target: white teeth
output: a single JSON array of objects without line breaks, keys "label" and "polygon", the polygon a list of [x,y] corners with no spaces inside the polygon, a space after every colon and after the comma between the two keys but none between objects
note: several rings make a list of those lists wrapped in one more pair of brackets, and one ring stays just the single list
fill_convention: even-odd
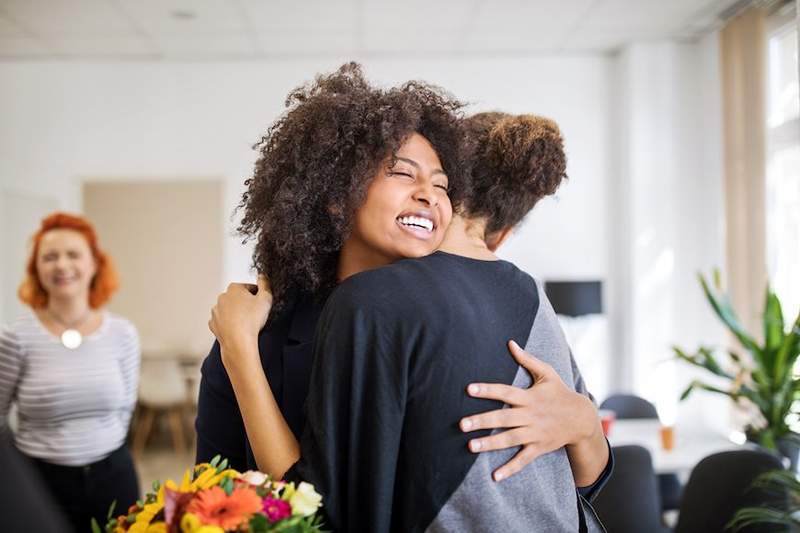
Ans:
[{"label": "white teeth", "polygon": [[433,230],[433,222],[427,218],[412,216],[406,216],[404,217],[399,217],[398,220],[403,225],[419,227],[426,229],[429,233]]}]

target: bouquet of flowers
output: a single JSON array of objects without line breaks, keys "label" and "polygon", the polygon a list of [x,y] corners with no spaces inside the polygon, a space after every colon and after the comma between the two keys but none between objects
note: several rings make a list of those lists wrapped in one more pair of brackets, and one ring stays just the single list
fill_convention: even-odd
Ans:
[{"label": "bouquet of flowers", "polygon": [[[298,485],[274,480],[261,472],[249,471],[242,474],[228,467],[228,462],[217,456],[209,463],[199,464],[186,472],[180,485],[171,480],[153,485],[153,490],[129,509],[127,513],[114,518],[112,505],[104,533],[221,533],[232,532],[263,533],[275,531],[298,533],[321,532],[322,518],[316,513],[321,505],[321,497],[310,484],[302,482]],[[104,532],[94,520],[91,526],[94,533]]]}]

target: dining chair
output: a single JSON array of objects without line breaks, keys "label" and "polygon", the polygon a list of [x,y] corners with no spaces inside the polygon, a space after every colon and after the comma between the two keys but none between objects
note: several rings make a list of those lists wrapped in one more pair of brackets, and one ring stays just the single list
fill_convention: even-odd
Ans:
[{"label": "dining chair", "polygon": [[141,455],[146,445],[155,418],[159,415],[166,415],[172,437],[175,453],[184,453],[187,449],[183,426],[184,422],[183,416],[187,401],[186,381],[177,359],[173,357],[152,358],[142,357],[141,374],[138,395],[137,419],[133,429],[133,436],[132,451],[137,457]]},{"label": "dining chair", "polygon": [[[618,394],[609,397],[601,403],[600,408],[614,411],[616,418],[621,419],[659,419],[658,414],[655,406],[647,400],[636,395]],[[658,480],[660,499],[662,511],[674,510],[679,509],[683,487],[676,474],[658,474]]]},{"label": "dining chair", "polygon": [[[781,460],[776,456],[762,450],[738,450],[718,453],[705,458],[693,469],[685,488],[675,533],[711,533],[733,531],[724,527],[733,517],[738,509],[748,506],[761,506],[775,501],[776,494],[752,487],[753,482],[757,476],[765,472],[784,468]],[[737,530],[741,533],[755,533],[785,531],[785,527],[758,524]]]},{"label": "dining chair", "polygon": [[607,397],[601,404],[599,408],[614,411],[616,418],[621,419],[658,419],[658,414],[656,408],[651,402],[639,396],[626,394],[618,394]]},{"label": "dining chair", "polygon": [[646,448],[636,445],[612,447],[615,463],[613,471],[608,481],[593,502],[593,507],[608,533],[667,533],[671,531],[661,523],[661,513],[657,483],[650,454]]}]

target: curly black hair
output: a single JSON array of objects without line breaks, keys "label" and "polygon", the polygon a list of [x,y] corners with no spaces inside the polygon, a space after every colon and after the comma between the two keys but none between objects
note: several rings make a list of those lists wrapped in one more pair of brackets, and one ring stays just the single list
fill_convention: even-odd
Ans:
[{"label": "curly black hair", "polygon": [[552,120],[532,115],[511,115],[499,112],[485,112],[468,117],[465,121],[471,148],[471,189],[464,201],[464,214],[469,217],[486,218],[486,235],[517,225],[541,198],[554,193],[566,176],[566,157],[559,128]]},{"label": "curly black hair", "polygon": [[322,299],[335,287],[339,253],[351,227],[356,209],[363,203],[367,186],[387,157],[391,157],[409,136],[416,132],[424,136],[435,149],[449,179],[449,195],[455,209],[465,194],[468,177],[464,154],[465,133],[461,115],[462,104],[439,88],[422,82],[411,82],[391,89],[377,89],[367,82],[358,63],[347,63],[331,74],[317,76],[313,82],[297,88],[290,93],[285,102],[287,109],[253,148],[260,151],[253,176],[245,181],[246,189],[238,208],[245,212],[238,230],[245,242],[256,239],[253,267],[268,277],[274,295],[271,319],[279,314],[295,290]]}]

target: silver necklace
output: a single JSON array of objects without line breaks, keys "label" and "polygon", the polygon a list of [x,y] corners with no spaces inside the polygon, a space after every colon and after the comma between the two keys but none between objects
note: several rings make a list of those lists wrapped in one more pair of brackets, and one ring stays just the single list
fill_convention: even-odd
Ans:
[{"label": "silver necklace", "polygon": [[76,321],[69,323],[60,318],[56,313],[49,309],[48,310],[49,314],[57,323],[65,328],[60,337],[61,342],[64,347],[70,349],[77,349],[83,343],[83,336],[77,328],[84,324],[91,314],[91,309],[87,309],[86,313]]}]

